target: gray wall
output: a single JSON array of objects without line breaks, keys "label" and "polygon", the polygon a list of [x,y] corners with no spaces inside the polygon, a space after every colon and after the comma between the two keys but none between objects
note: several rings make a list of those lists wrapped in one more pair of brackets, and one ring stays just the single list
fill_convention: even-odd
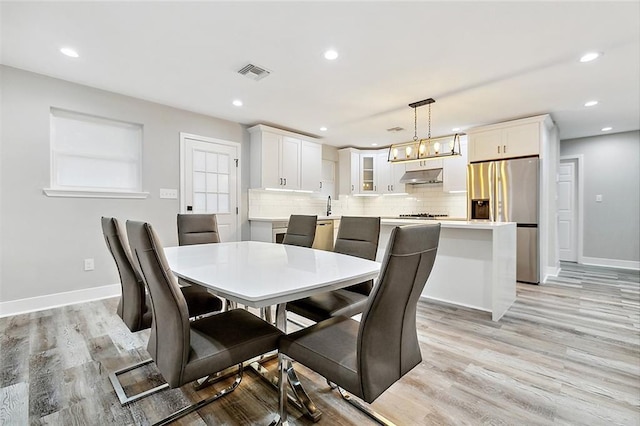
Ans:
[{"label": "gray wall", "polygon": [[[640,261],[640,223],[640,131],[627,132],[561,141],[560,148],[561,156],[582,154],[584,158],[584,237],[583,256],[588,257],[632,261]],[[599,193],[603,196],[603,202],[598,203],[594,200]]]},{"label": "gray wall", "polygon": [[[179,200],[159,199],[159,188],[179,188],[179,133],[184,132],[242,143],[242,156],[248,166],[249,154],[248,134],[240,124],[222,120],[43,76],[9,67],[1,67],[1,103],[0,187],[1,191],[0,220],[1,239],[0,246],[0,302],[119,283],[117,271],[105,245],[101,232],[100,216],[108,216],[149,221],[155,226],[164,244],[177,245],[175,217],[179,209]],[[46,197],[41,190],[49,185],[49,114],[51,106],[114,119],[140,123],[144,125],[143,164],[143,190],[150,192],[149,198],[142,200]],[[246,218],[249,167],[242,167],[242,194],[243,239],[248,239],[249,230]],[[95,258],[95,271],[83,272],[84,258]]]}]

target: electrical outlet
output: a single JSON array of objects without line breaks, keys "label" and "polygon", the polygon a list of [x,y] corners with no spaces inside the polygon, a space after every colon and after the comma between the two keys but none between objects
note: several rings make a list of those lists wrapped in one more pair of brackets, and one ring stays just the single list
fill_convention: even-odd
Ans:
[{"label": "electrical outlet", "polygon": [[163,199],[177,199],[178,197],[178,190],[176,189],[171,189],[161,188],[160,191],[160,198]]},{"label": "electrical outlet", "polygon": [[596,195],[595,201],[598,202],[602,202],[603,200],[603,198],[601,194],[597,194],[599,195]]},{"label": "electrical outlet", "polygon": [[93,258],[87,258],[89,259],[84,259],[84,270],[87,271],[91,271],[95,269],[94,260]]}]

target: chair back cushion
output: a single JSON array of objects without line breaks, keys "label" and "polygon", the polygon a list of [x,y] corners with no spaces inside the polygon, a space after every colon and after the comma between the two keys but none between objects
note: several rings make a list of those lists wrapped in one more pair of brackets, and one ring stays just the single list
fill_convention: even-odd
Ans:
[{"label": "chair back cushion", "polygon": [[148,347],[148,351],[166,381],[173,387],[181,385],[184,368],[189,359],[190,341],[190,331],[188,307],[175,277],[170,269],[159,240],[150,223],[127,221],[127,231],[132,252],[139,265],[140,270],[149,290],[153,314],[153,319]]},{"label": "chair back cushion", "polygon": [[178,214],[177,219],[178,241],[180,246],[187,245],[199,244],[216,243],[220,242],[217,224],[217,219],[215,214]]},{"label": "chair back cushion", "polygon": [[[335,252],[354,256],[370,260],[375,260],[378,247],[380,231],[380,217],[355,217],[343,216],[340,221],[340,225],[334,248]],[[348,287],[347,290],[368,296],[373,285],[373,279],[365,282]]]},{"label": "chair back cushion", "polygon": [[392,230],[377,285],[373,288],[361,320],[357,344],[357,360],[361,381],[363,399],[370,403],[392,384],[422,361],[416,330],[416,315],[417,303],[434,264],[439,240],[440,224],[427,224],[397,227]]},{"label": "chair back cushion", "polygon": [[315,236],[317,220],[317,216],[305,215],[291,215],[288,224],[287,231],[283,240],[283,244],[295,245],[309,248],[312,247]]},{"label": "chair back cushion", "polygon": [[147,307],[145,301],[145,287],[141,276],[135,265],[125,238],[125,233],[117,219],[112,217],[102,217],[101,221],[104,238],[107,246],[116,264],[121,284],[121,297],[117,309],[117,313],[130,330],[134,332],[150,327],[150,322],[143,319]]}]

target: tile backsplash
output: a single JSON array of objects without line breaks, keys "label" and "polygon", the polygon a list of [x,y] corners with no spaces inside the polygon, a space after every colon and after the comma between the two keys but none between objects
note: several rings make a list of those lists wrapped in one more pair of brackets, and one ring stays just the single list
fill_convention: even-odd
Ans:
[{"label": "tile backsplash", "polygon": [[[402,214],[419,213],[446,214],[453,218],[466,218],[466,193],[447,193],[442,191],[442,184],[429,185],[407,185],[407,195],[391,195],[372,197],[358,197],[341,195],[338,199],[332,199],[332,215],[338,216],[347,215],[375,215],[391,217]],[[283,192],[249,189],[249,217],[287,217],[291,214],[316,214],[323,217],[326,212],[327,195]]]}]

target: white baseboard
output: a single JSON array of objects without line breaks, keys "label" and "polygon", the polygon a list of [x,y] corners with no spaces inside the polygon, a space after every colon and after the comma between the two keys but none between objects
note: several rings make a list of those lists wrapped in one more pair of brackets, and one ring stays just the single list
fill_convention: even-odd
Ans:
[{"label": "white baseboard", "polygon": [[640,261],[632,261],[613,259],[600,258],[590,257],[582,257],[582,262],[584,265],[599,266],[618,268],[623,269],[640,270]]},{"label": "white baseboard", "polygon": [[548,279],[549,278],[558,276],[562,268],[558,267],[546,267],[545,270],[544,279],[543,277],[542,283],[546,283]]},{"label": "white baseboard", "polygon": [[46,295],[9,301],[5,302],[0,302],[0,318],[3,317],[26,313],[48,309],[74,304],[96,300],[118,296],[122,293],[120,283],[104,286]]},{"label": "white baseboard", "polygon": [[428,301],[429,300],[438,301],[436,302],[441,302],[454,306],[459,306],[472,309],[491,313],[491,309],[489,309],[473,305],[461,303],[453,302],[449,300],[445,299],[421,295],[420,300]]}]

